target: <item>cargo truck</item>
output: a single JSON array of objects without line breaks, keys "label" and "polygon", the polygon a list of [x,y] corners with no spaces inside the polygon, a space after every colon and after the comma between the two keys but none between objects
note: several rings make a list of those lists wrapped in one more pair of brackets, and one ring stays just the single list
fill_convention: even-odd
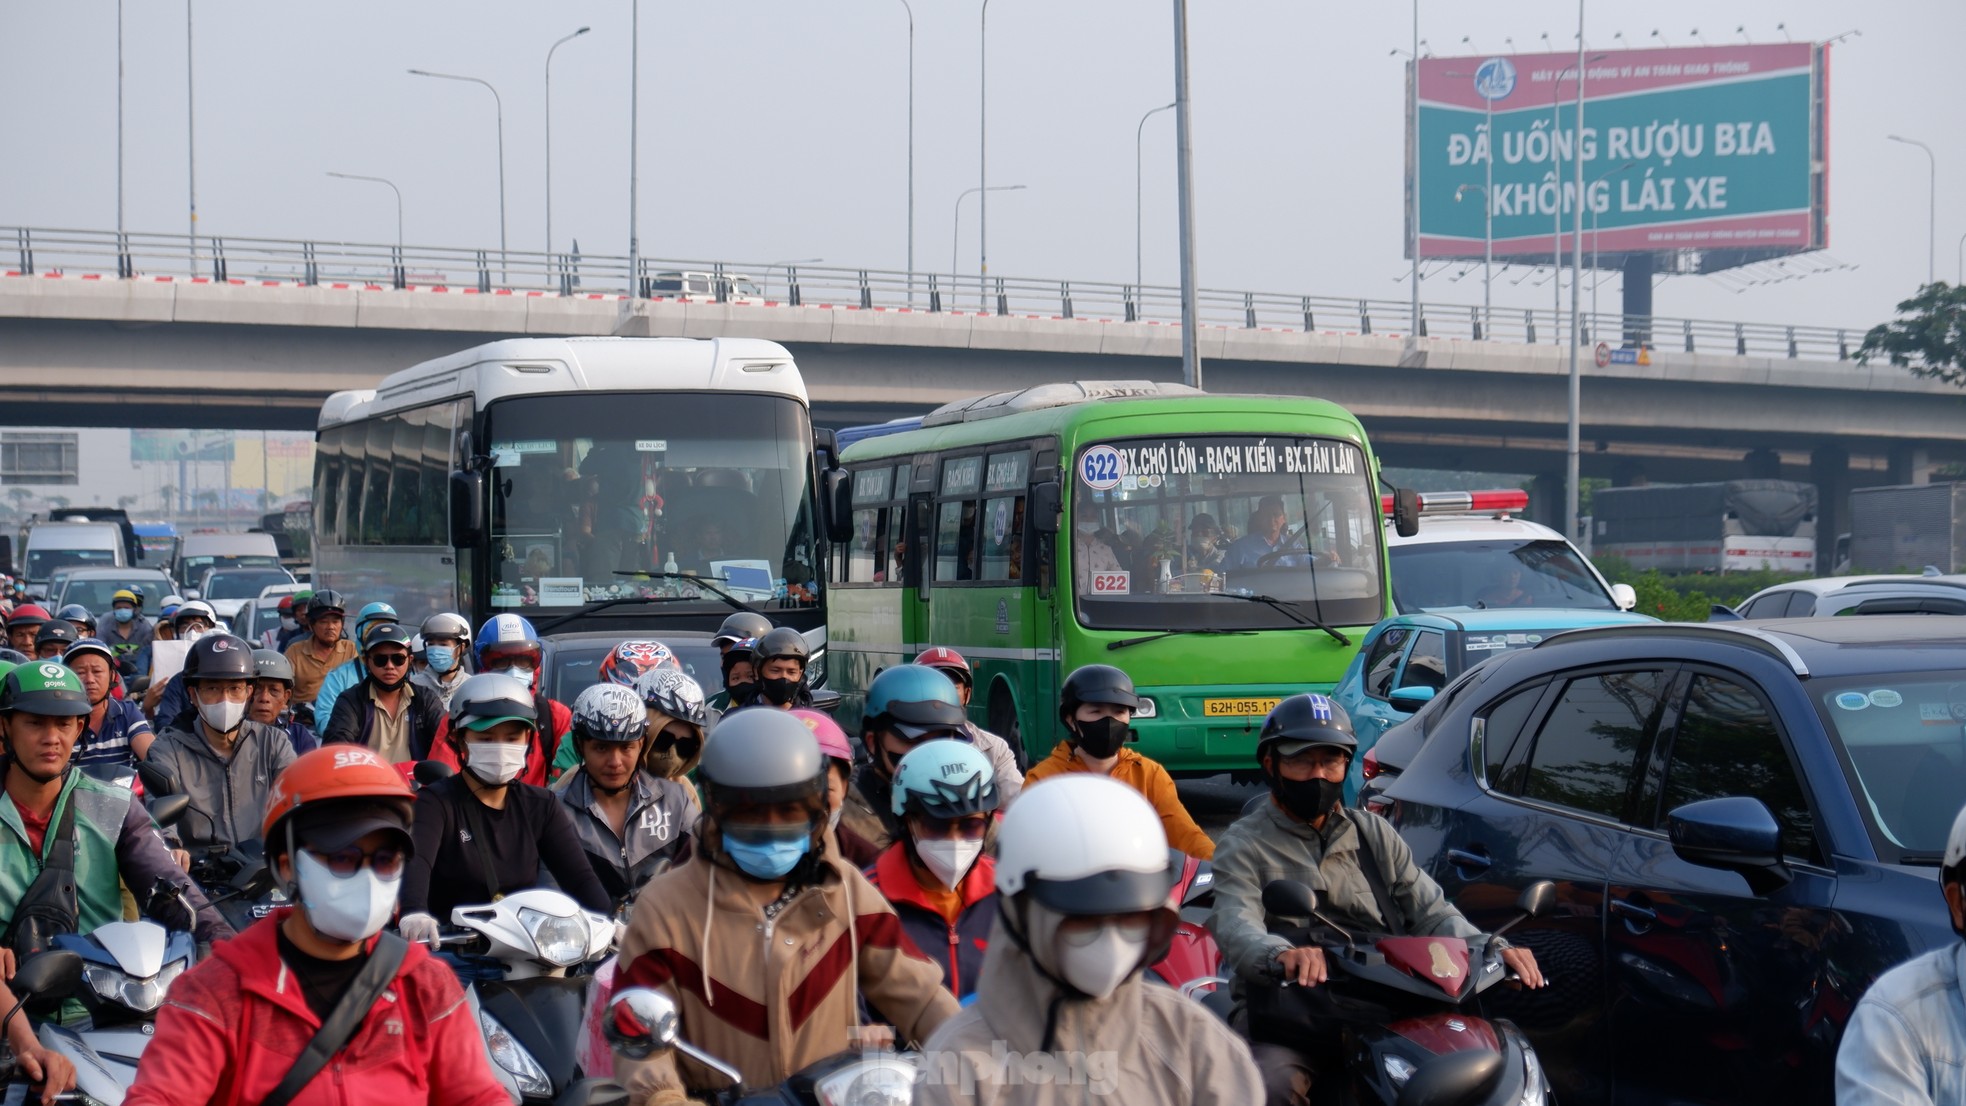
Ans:
[{"label": "cargo truck", "polygon": [[1713,573],[1766,570],[1807,575],[1815,573],[1817,489],[1812,484],[1774,480],[1737,480],[1709,483],[1609,488],[1593,492],[1591,555],[1621,557],[1637,570]]},{"label": "cargo truck", "polygon": [[1839,571],[1864,572],[1918,572],[1931,565],[1944,574],[1966,571],[1966,482],[1860,488],[1850,494],[1850,530],[1839,539]]}]

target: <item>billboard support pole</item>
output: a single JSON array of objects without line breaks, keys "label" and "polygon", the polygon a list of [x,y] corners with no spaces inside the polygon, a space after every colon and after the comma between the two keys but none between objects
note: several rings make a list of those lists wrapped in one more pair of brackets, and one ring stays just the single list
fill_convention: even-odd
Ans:
[{"label": "billboard support pole", "polygon": [[1569,353],[1568,410],[1566,476],[1566,538],[1577,541],[1580,504],[1581,377],[1578,353],[1580,340],[1579,317],[1582,256],[1582,206],[1584,199],[1584,172],[1583,130],[1585,91],[1584,22],[1585,0],[1579,0],[1576,73],[1577,87],[1576,123],[1573,138],[1575,197],[1573,201],[1573,253]]}]

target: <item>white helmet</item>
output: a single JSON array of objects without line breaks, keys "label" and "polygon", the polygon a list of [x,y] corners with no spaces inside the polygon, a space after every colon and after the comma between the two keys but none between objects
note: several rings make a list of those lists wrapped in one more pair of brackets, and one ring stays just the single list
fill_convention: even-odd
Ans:
[{"label": "white helmet", "polygon": [[1004,816],[999,831],[996,889],[1006,897],[1028,892],[1034,900],[1063,915],[1117,914],[1169,908],[1169,897],[1181,869],[1180,859],[1170,853],[1162,822],[1151,804],[1136,790],[1108,777],[1076,773],[1048,780],[1023,792]]},{"label": "white helmet", "polygon": [[1966,807],[1963,807],[1952,825],[1944,854],[1943,869],[1950,869],[1966,861]]}]

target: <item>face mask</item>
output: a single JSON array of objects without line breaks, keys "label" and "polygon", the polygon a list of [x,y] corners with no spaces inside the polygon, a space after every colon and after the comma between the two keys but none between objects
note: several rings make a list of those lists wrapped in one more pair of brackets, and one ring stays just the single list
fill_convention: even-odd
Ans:
[{"label": "face mask", "polygon": [[833,809],[829,815],[828,820],[828,833],[837,831],[841,823],[844,811],[844,804]]},{"label": "face mask", "polygon": [[492,786],[504,786],[516,778],[523,769],[527,759],[528,747],[525,743],[476,743],[467,745],[467,767],[483,782]]},{"label": "face mask", "polygon": [[761,681],[758,686],[759,692],[765,700],[774,705],[781,706],[789,704],[796,698],[802,682],[800,679],[768,678]]},{"label": "face mask", "polygon": [[430,669],[440,673],[449,672],[457,662],[456,650],[452,647],[439,647],[433,646],[426,649],[426,660]]},{"label": "face mask", "polygon": [[676,778],[685,763],[673,748],[667,750],[649,753],[645,763],[646,769],[659,778],[672,779]]},{"label": "face mask", "polygon": [[810,826],[759,827],[738,838],[726,829],[722,838],[723,849],[741,871],[757,880],[770,881],[782,879],[792,871],[810,849]]},{"label": "face mask", "polygon": [[126,624],[132,622],[134,617],[134,609],[119,608],[114,611],[113,617],[116,622]]},{"label": "face mask", "polygon": [[1146,953],[1146,940],[1126,937],[1117,927],[1108,925],[1087,945],[1059,940],[1055,942],[1058,958],[1058,974],[1074,987],[1093,999],[1104,999],[1114,992],[1140,964]]},{"label": "face mask", "polygon": [[198,703],[198,715],[207,727],[216,732],[229,733],[239,728],[244,721],[248,707],[248,703],[225,700],[215,704]]},{"label": "face mask", "polygon": [[286,631],[291,631],[298,628],[298,623],[296,619],[284,616],[280,618],[281,628]]},{"label": "face mask", "polygon": [[1102,760],[1114,756],[1124,743],[1130,728],[1128,723],[1115,718],[1106,717],[1090,721],[1075,720],[1077,746],[1089,757]]},{"label": "face mask", "polygon": [[516,665],[505,669],[497,670],[512,678],[530,684],[533,678],[535,670],[530,666]]},{"label": "face mask", "polygon": [[186,632],[180,633],[176,636],[176,640],[183,641],[189,643],[194,643],[202,637],[207,632],[202,629],[194,629]]},{"label": "face mask", "polygon": [[401,687],[408,682],[408,666],[400,668],[389,669],[393,673],[402,673],[391,680],[386,680],[371,670],[370,677],[376,687],[385,692],[394,691]]},{"label": "face mask", "polygon": [[980,841],[948,840],[917,840],[914,844],[917,855],[945,889],[955,890],[981,853],[984,844]]},{"label": "face mask", "polygon": [[730,684],[727,689],[730,696],[730,703],[734,706],[750,705],[758,694],[759,684],[754,682]]},{"label": "face mask", "polygon": [[379,932],[395,910],[400,875],[394,880],[383,880],[367,865],[348,877],[337,877],[304,849],[295,852],[299,899],[313,928],[324,936],[343,941],[363,941]]},{"label": "face mask", "polygon": [[1306,821],[1314,820],[1327,814],[1343,799],[1343,781],[1332,781],[1321,778],[1305,781],[1288,780],[1279,776],[1272,779],[1271,788],[1280,804],[1291,814]]}]

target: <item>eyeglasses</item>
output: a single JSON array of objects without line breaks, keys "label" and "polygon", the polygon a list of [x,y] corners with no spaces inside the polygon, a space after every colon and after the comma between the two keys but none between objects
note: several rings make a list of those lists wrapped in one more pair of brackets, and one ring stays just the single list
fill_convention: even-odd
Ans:
[{"label": "eyeglasses", "polygon": [[386,653],[371,653],[368,657],[369,662],[376,667],[401,667],[406,665],[411,661],[408,653],[394,652]]},{"label": "eyeglasses", "polygon": [[1151,911],[1119,915],[1102,915],[1069,918],[1060,924],[1057,934],[1060,939],[1073,946],[1084,947],[1096,941],[1109,925],[1124,938],[1131,941],[1141,941],[1146,939],[1152,928],[1153,917]]},{"label": "eyeglasses", "polygon": [[396,846],[385,846],[370,852],[351,846],[331,853],[310,849],[306,850],[323,863],[331,874],[343,878],[351,877],[366,865],[380,878],[387,880],[397,878],[402,874],[408,858],[408,851]]},{"label": "eyeglasses", "polygon": [[701,740],[692,732],[679,732],[665,728],[652,739],[652,750],[658,753],[665,753],[673,749],[684,761],[694,756],[701,746]]},{"label": "eyeglasses", "polygon": [[985,839],[989,831],[991,819],[988,814],[975,814],[952,819],[943,819],[920,815],[914,816],[915,837],[946,840],[981,841]]}]

